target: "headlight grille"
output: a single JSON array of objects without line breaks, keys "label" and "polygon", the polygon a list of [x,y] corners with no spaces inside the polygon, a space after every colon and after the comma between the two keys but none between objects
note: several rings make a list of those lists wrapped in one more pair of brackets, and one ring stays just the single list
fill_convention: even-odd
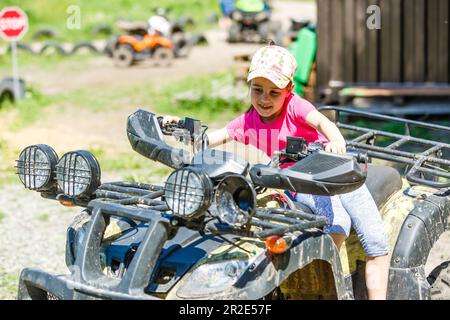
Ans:
[{"label": "headlight grille", "polygon": [[98,163],[94,156],[86,151],[76,151],[65,154],[60,160],[56,166],[56,175],[59,187],[65,195],[75,197],[90,193],[100,185],[99,177],[100,171]]},{"label": "headlight grille", "polygon": [[20,153],[19,158],[16,162],[16,173],[18,174],[21,181],[26,188],[33,190],[42,190],[50,188],[53,183],[55,165],[58,160],[55,151],[50,147],[46,145],[33,145],[26,148]]},{"label": "headlight grille", "polygon": [[208,177],[204,174],[202,172],[186,168],[186,169],[177,170],[170,175],[167,180],[165,185],[164,192],[165,200],[170,209],[176,214],[185,218],[191,218],[200,213],[209,206],[212,192],[212,187],[211,182]]}]

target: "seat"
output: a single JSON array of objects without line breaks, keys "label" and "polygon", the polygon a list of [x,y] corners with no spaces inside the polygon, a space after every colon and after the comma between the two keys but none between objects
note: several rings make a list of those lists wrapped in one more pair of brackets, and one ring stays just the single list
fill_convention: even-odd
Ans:
[{"label": "seat", "polygon": [[379,210],[385,204],[391,195],[401,189],[402,185],[402,179],[400,175],[397,170],[391,167],[386,166],[368,165],[367,179],[365,183],[375,202]]}]

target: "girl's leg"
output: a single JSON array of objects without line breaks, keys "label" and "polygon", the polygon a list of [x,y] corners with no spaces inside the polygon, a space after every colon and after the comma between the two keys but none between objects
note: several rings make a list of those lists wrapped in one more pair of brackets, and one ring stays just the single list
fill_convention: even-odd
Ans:
[{"label": "girl's leg", "polygon": [[383,255],[385,256],[369,257],[366,264],[365,276],[366,280],[366,284],[368,291],[368,300],[386,300],[388,282],[389,268],[389,262],[388,255]]},{"label": "girl's leg", "polygon": [[349,216],[341,203],[340,199],[336,196],[328,197],[330,196],[323,196],[304,194],[297,194],[294,200],[308,207],[315,214],[328,217],[331,224],[324,228],[324,233],[329,233],[339,251],[342,244],[349,235],[351,225],[351,221]]},{"label": "girl's leg", "polygon": [[380,214],[372,197],[364,184],[362,187],[350,193],[339,195],[342,204],[350,216],[354,228],[368,257],[366,268],[366,282],[369,299],[386,299],[388,282],[389,266],[387,238],[384,230],[384,226]]}]

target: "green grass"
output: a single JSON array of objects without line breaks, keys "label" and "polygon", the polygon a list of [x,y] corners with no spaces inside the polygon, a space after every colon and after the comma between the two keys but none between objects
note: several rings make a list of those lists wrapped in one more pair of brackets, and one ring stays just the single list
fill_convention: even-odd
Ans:
[{"label": "green grass", "polygon": [[0,270],[0,300],[9,300],[16,299],[19,279],[19,275],[18,274],[14,274],[6,273]]},{"label": "green grass", "polygon": [[16,131],[35,122],[42,115],[42,111],[47,107],[51,106],[55,102],[59,99],[54,100],[53,96],[47,96],[40,93],[36,88],[29,86],[27,89],[25,99],[22,100],[15,104],[8,101],[3,103],[0,109],[0,115],[8,113],[12,113],[15,115],[13,120],[9,123],[9,130]]},{"label": "green grass", "polygon": [[0,224],[5,217],[6,217],[5,212],[4,214],[1,210],[0,213]]},{"label": "green grass", "polygon": [[47,222],[49,219],[49,214],[45,213],[40,214],[38,217],[37,215],[37,220],[41,222]]},{"label": "green grass", "polygon": [[17,153],[7,144],[5,140],[0,139],[0,186],[4,184],[9,184],[13,182],[18,182],[18,178],[15,174],[14,161],[17,157]]},{"label": "green grass", "polygon": [[[69,56],[63,56],[59,54],[35,55],[19,50],[18,51],[17,57],[19,72],[19,76],[22,77],[26,73],[26,69],[38,66],[41,71],[52,71],[57,67],[64,66],[67,71],[79,69],[79,63],[88,60],[95,55],[91,53],[81,54],[76,54]],[[12,57],[10,53],[4,54],[5,55],[0,54],[0,75],[5,76],[10,76],[12,73]]]},{"label": "green grass", "polygon": [[[169,18],[176,18],[182,16],[189,16],[193,17],[199,28],[204,27],[207,15],[212,12],[219,12],[218,0],[171,0],[149,1],[121,0],[107,1],[99,0],[7,0],[2,2],[2,6],[18,6],[24,10],[28,16],[30,26],[24,40],[30,41],[32,34],[42,27],[49,27],[55,29],[58,33],[58,40],[70,41],[87,40],[98,37],[92,33],[93,27],[100,25],[108,25],[115,28],[116,21],[120,19],[135,20],[146,20],[153,14],[152,9],[158,6],[170,9]],[[76,20],[79,21],[80,28],[70,28]],[[80,12],[79,19],[76,17],[72,8]]]}]

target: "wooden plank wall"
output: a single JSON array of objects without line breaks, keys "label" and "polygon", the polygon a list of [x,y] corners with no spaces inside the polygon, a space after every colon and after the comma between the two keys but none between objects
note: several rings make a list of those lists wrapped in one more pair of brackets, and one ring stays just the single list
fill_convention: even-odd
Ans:
[{"label": "wooden plank wall", "polygon": [[[387,83],[449,83],[450,79],[449,42],[450,38],[450,13],[449,0],[317,0],[318,8],[318,23],[317,84],[319,89],[328,87],[330,81],[341,81],[347,83],[362,83],[366,84]],[[381,30],[369,30],[366,24],[370,14],[366,13],[369,5],[378,5],[381,10]]]}]

